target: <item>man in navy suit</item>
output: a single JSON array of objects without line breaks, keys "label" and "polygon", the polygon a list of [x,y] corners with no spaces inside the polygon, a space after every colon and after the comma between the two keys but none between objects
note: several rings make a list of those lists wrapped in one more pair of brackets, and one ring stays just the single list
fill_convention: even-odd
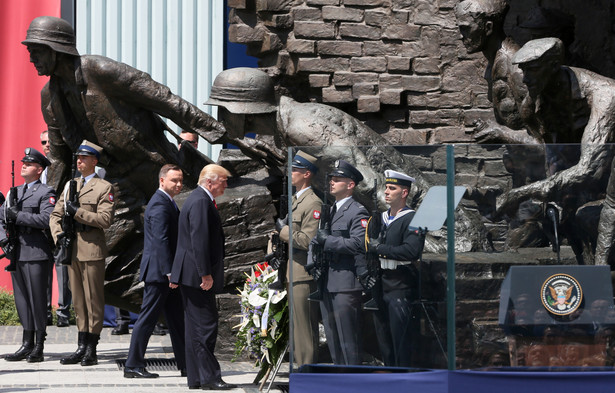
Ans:
[{"label": "man in navy suit", "polygon": [[145,281],[143,301],[138,319],[134,326],[128,356],[124,373],[124,378],[157,378],[158,374],[148,372],[145,367],[145,350],[162,310],[166,319],[178,368],[185,376],[185,348],[183,312],[181,296],[176,289],[169,289],[178,287],[169,282],[173,260],[177,246],[177,235],[179,211],[173,199],[182,190],[183,176],[182,169],[178,165],[168,164],[162,167],[159,173],[159,189],[154,193],[147,206],[144,218],[144,249],[140,267],[140,280]]},{"label": "man in navy suit", "polygon": [[227,179],[230,174],[226,169],[218,165],[210,164],[203,168],[199,176],[198,186],[189,196],[183,206],[179,220],[177,251],[174,258],[171,276],[171,283],[179,284],[185,309],[186,362],[188,387],[192,389],[199,388],[206,390],[227,390],[237,387],[227,383],[222,380],[220,366],[214,354],[218,328],[218,313],[216,305],[215,294],[222,291],[224,284],[224,237],[221,220],[216,204],[215,198],[223,194],[227,186]]}]

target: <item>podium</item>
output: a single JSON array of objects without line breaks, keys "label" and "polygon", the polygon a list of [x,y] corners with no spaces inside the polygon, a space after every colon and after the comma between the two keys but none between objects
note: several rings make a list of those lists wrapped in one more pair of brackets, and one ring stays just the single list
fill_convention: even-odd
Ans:
[{"label": "podium", "polygon": [[506,334],[509,346],[511,366],[548,367],[575,366],[603,366],[612,361],[610,353],[615,347],[615,310],[613,306],[613,294],[609,266],[600,266],[551,265],[553,266],[515,266],[511,267],[501,287],[498,322]]}]

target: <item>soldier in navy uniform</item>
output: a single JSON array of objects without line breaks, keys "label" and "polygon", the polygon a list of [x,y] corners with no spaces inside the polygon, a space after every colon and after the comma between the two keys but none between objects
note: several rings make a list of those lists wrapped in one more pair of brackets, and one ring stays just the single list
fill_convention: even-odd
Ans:
[{"label": "soldier in navy uniform", "polygon": [[385,174],[386,181],[385,202],[391,207],[382,214],[382,230],[379,239],[369,239],[368,252],[378,254],[380,261],[381,277],[373,292],[378,308],[374,315],[374,319],[379,346],[385,365],[389,366],[410,367],[412,354],[413,328],[412,302],[417,298],[417,270],[411,263],[419,259],[422,249],[422,241],[417,231],[408,227],[416,212],[407,206],[407,201],[414,178],[397,171],[387,170]]},{"label": "soldier in navy uniform", "polygon": [[[22,162],[21,175],[26,183],[17,187],[17,205],[9,206],[10,197],[0,210],[0,221],[5,228],[7,223],[14,223],[17,228],[19,244],[16,250],[16,270],[11,275],[15,302],[20,321],[23,327],[23,344],[15,353],[5,356],[6,361],[17,361],[27,359],[28,362],[42,362],[44,341],[46,334],[48,273],[51,268],[52,251],[45,230],[49,229],[49,217],[55,206],[55,191],[50,187],[40,182],[41,173],[51,163],[43,154],[32,148],[26,148]],[[9,243],[5,231],[0,231],[0,244],[3,248]]]},{"label": "soldier in navy uniform", "polygon": [[329,349],[334,363],[347,365],[360,364],[360,350],[359,346],[361,299],[362,287],[357,278],[367,271],[364,248],[364,239],[368,213],[364,206],[352,198],[356,185],[363,180],[363,175],[347,161],[337,160],[334,169],[330,174],[330,193],[336,200],[331,212],[330,234],[324,229],[319,229],[313,241],[319,243],[329,256],[329,268],[327,274],[326,288],[321,305],[322,318]]}]

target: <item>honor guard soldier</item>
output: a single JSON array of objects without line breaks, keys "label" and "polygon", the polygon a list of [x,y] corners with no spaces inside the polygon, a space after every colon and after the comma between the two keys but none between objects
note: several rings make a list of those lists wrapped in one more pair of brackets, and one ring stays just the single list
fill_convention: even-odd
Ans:
[{"label": "honor guard soldier", "polygon": [[321,308],[322,318],[329,349],[334,363],[347,365],[360,364],[360,353],[359,346],[361,299],[362,287],[357,278],[367,271],[364,247],[365,229],[367,225],[368,213],[364,206],[352,198],[356,186],[364,177],[356,168],[346,161],[337,160],[333,171],[329,175],[330,194],[336,199],[331,211],[330,233],[325,229],[319,229],[314,242],[318,243],[329,256],[329,265]]},{"label": "honor guard soldier", "polygon": [[386,181],[385,202],[391,207],[382,214],[382,227],[379,239],[370,239],[368,251],[379,256],[381,273],[373,292],[378,309],[374,314],[374,318],[378,341],[384,363],[388,366],[409,367],[413,353],[412,343],[417,339],[411,336],[413,332],[412,303],[417,297],[417,272],[412,262],[418,260],[422,251],[422,241],[417,231],[410,228],[409,224],[416,213],[406,205],[414,178],[397,171],[385,170]]},{"label": "honor guard soldier", "polygon": [[76,179],[77,185],[78,201],[72,202],[67,196],[67,186],[61,195],[50,219],[50,228],[55,242],[63,236],[62,218],[66,213],[74,219],[76,231],[75,243],[72,249],[72,261],[69,267],[69,278],[78,329],[78,349],[71,355],[61,359],[61,364],[75,364],[80,362],[82,366],[97,365],[96,349],[103,326],[105,259],[108,253],[104,230],[112,224],[114,213],[114,194],[112,185],[97,175],[95,169],[103,149],[93,143],[84,140],[77,150],[77,168],[82,176]]},{"label": "honor guard soldier", "polygon": [[[312,189],[312,181],[318,170],[316,158],[302,151],[298,151],[292,161],[291,181],[297,192],[292,196],[292,235],[293,255],[292,272],[293,282],[292,286],[293,294],[293,325],[294,359],[298,366],[315,362],[318,339],[318,309],[317,304],[308,300],[308,295],[316,290],[316,283],[304,268],[308,262],[308,251],[309,244],[316,234],[318,227],[322,202]],[[288,222],[279,219],[276,223],[276,228],[280,233],[280,238],[286,242],[290,242]]]},{"label": "honor guard soldier", "polygon": [[[46,232],[49,228],[49,218],[56,202],[54,190],[40,182],[40,177],[46,167],[50,165],[50,161],[42,154],[33,148],[26,148],[22,162],[21,175],[26,183],[16,188],[16,205],[9,206],[13,198],[10,194],[0,210],[0,220],[5,228],[12,223],[16,233],[9,233],[8,236],[17,236],[18,241],[13,253],[17,268],[11,274],[15,303],[20,321],[23,327],[23,344],[16,352],[5,357],[6,361],[17,361],[25,359],[29,362],[43,362],[43,349],[46,333],[48,272],[51,268],[52,252]],[[10,242],[5,231],[0,231],[0,245],[4,248]]]}]

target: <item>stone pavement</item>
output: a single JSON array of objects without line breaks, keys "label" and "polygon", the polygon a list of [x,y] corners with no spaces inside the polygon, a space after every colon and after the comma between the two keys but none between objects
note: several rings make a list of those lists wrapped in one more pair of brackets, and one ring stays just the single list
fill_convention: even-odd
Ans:
[{"label": "stone pavement", "polygon": [[[116,360],[126,358],[130,341],[130,335],[115,336],[111,335],[111,328],[103,328],[98,349],[99,365],[87,367],[77,365],[61,365],[59,361],[61,357],[73,352],[76,348],[77,330],[73,325],[61,329],[54,326],[48,327],[44,353],[45,361],[40,363],[10,362],[0,359],[0,393],[17,392],[21,393],[32,392],[42,392],[73,393],[82,392],[101,393],[105,392],[140,393],[160,391],[195,391],[187,389],[186,378],[180,376],[179,371],[160,371],[150,368],[148,369],[161,375],[156,379],[123,379],[123,372],[117,365]],[[240,362],[220,361],[223,378],[226,382],[236,384],[238,388],[228,392],[240,392],[257,393],[259,386],[252,383],[257,371],[250,362]],[[14,352],[19,348],[22,338],[22,326],[0,326],[0,356]],[[151,336],[145,359],[172,359],[173,355],[169,335],[161,336]],[[276,383],[288,381],[287,366],[284,373],[278,377],[272,386],[271,392],[283,392]],[[267,390],[268,382],[264,387],[263,392]]]}]

